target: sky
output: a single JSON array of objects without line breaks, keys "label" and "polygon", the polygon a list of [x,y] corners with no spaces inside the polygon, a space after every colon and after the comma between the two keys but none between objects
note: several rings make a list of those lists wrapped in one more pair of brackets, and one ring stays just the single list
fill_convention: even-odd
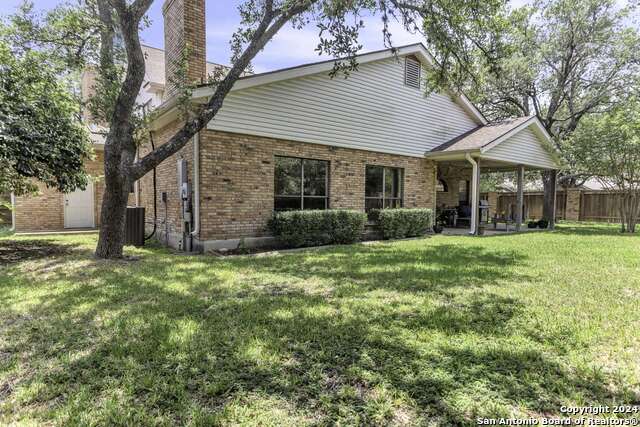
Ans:
[{"label": "sky", "polygon": [[[301,30],[294,29],[289,26],[282,29],[267,46],[263,51],[259,53],[253,62],[254,72],[262,72],[327,59],[319,56],[314,50],[318,42],[318,29],[312,24]],[[229,39],[238,26],[240,18],[236,7],[242,0],[206,0],[207,61],[228,64],[230,56]],[[163,31],[162,8],[163,0],[155,0],[148,13],[151,23],[150,27],[144,30],[141,36],[143,43],[154,47],[163,48]],[[364,17],[365,27],[361,33],[360,41],[363,46],[363,52],[384,49],[382,37],[382,24],[379,17]],[[410,34],[395,22],[391,29],[393,44],[398,46],[422,41],[423,36]],[[0,16],[13,13],[22,0],[0,0]],[[34,0],[36,10],[47,10],[61,3],[61,0]]]},{"label": "sky", "polygon": [[[254,72],[263,72],[329,58],[319,56],[314,50],[318,42],[318,29],[312,24],[301,30],[296,30],[289,26],[282,29],[260,54],[253,60]],[[241,0],[206,0],[207,46],[207,60],[216,63],[228,64],[230,56],[229,41],[231,35],[237,27],[240,20],[237,7]],[[163,48],[163,31],[162,8],[163,0],[154,0],[148,15],[151,21],[150,27],[144,30],[141,36],[144,43],[154,47]],[[363,52],[378,50],[384,48],[382,37],[382,24],[378,16],[364,17],[365,27],[361,33],[360,41],[363,46]],[[404,30],[400,24],[394,22],[390,25],[392,34],[392,42],[396,46],[420,42],[424,39],[420,34],[411,34]],[[0,0],[0,16],[13,13],[22,0]],[[47,10],[61,3],[61,0],[34,0],[36,10]],[[512,0],[512,6],[520,6],[528,0]]]}]

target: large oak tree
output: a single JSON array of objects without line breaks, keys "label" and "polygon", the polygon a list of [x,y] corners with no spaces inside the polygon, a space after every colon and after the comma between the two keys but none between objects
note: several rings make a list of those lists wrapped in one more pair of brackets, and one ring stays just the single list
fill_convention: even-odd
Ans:
[{"label": "large oak tree", "polygon": [[[484,17],[492,15],[502,5],[501,1],[466,0],[455,2],[444,0],[431,0],[404,2],[396,0],[247,0],[239,7],[242,19],[240,30],[230,36],[234,53],[231,66],[225,76],[212,83],[216,90],[205,104],[193,110],[183,127],[166,143],[136,161],[134,131],[131,118],[135,113],[135,101],[144,77],[144,59],[140,45],[138,30],[143,17],[153,0],[136,0],[130,4],[124,0],[97,0],[102,21],[100,70],[104,80],[111,82],[117,93],[109,121],[109,131],[105,146],[105,175],[106,189],[102,209],[102,223],[96,256],[110,258],[122,256],[125,208],[130,184],[144,175],[179,150],[218,113],[227,95],[236,81],[248,68],[255,57],[284,25],[292,25],[298,29],[305,25],[317,25],[319,32],[318,52],[342,59],[336,61],[335,72],[348,72],[357,66],[354,56],[361,47],[358,42],[358,35],[363,23],[357,16],[362,12],[379,14],[384,24],[383,38],[389,46],[392,40],[387,26],[390,19],[398,19],[409,32],[419,30],[419,19],[427,18],[433,33],[434,44],[444,51],[448,49],[451,33],[463,38],[461,22],[482,24]],[[120,34],[126,51],[126,71],[122,84],[116,79],[114,71],[113,39],[115,34]],[[434,73],[445,71],[456,58],[446,58]]]},{"label": "large oak tree", "polygon": [[[458,43],[467,41],[469,34],[475,34],[487,25],[504,5],[506,0],[362,0],[246,0],[239,6],[241,21],[237,32],[228,35],[233,51],[230,68],[212,81],[213,95],[203,104],[184,107],[189,113],[183,126],[164,144],[136,160],[137,137],[145,125],[136,102],[145,74],[145,62],[140,43],[140,31],[146,23],[145,15],[154,0],[81,0],[77,16],[86,15],[87,26],[58,39],[60,45],[75,45],[80,53],[87,47],[96,47],[96,64],[99,74],[97,95],[90,104],[94,115],[108,127],[105,144],[105,192],[102,206],[100,235],[95,255],[104,258],[122,257],[125,212],[130,185],[181,149],[200,130],[215,117],[236,80],[249,69],[252,60],[286,24],[298,29],[309,24],[318,28],[318,52],[336,58],[334,73],[348,73],[357,67],[355,56],[361,47],[358,41],[359,32],[363,26],[361,14],[376,14],[383,22],[381,36],[387,46],[393,46],[388,24],[393,20],[399,21],[407,31],[426,32],[431,48],[436,49],[440,59],[434,68],[435,81],[444,81],[442,74],[460,65],[463,59],[456,55]],[[54,36],[43,42],[55,46]],[[62,35],[63,28],[53,32],[58,36]],[[189,94],[189,88],[183,88],[182,93]],[[464,77],[459,73],[452,80]]]},{"label": "large oak tree", "polygon": [[[615,0],[541,0],[532,5],[505,11],[479,32],[469,32],[469,41],[458,44],[455,55],[463,59],[457,63],[464,65],[441,75],[446,78],[460,74],[468,75],[463,81],[468,93],[491,120],[526,115],[536,115],[553,138],[553,145],[568,164],[559,181],[566,185],[576,185],[589,176],[589,172],[583,169],[578,172],[563,143],[576,129],[586,116],[607,111],[624,102],[629,88],[638,74],[640,54],[638,50],[640,38],[630,16],[634,9],[620,6]],[[551,219],[553,206],[551,196],[553,182],[549,173],[541,173],[545,190],[544,217]]]}]

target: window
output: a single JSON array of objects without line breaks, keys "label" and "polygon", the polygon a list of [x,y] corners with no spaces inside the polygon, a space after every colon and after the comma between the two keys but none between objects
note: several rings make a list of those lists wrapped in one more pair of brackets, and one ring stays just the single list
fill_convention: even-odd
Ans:
[{"label": "window", "polygon": [[405,85],[419,89],[420,89],[421,73],[421,65],[419,61],[413,57],[405,57]]},{"label": "window", "polygon": [[460,181],[459,182],[459,189],[458,187],[459,195],[459,205],[461,206],[468,205],[469,203],[470,182],[466,180],[462,180]]},{"label": "window", "polygon": [[436,191],[439,192],[448,192],[448,187],[446,181],[440,178],[438,178],[436,185]]},{"label": "window", "polygon": [[373,209],[402,207],[402,202],[403,170],[399,168],[395,168],[378,166],[370,166],[366,166],[365,189],[365,207],[366,211]]},{"label": "window", "polygon": [[275,194],[274,207],[276,211],[311,209],[328,209],[328,174],[329,166],[327,161],[275,156]]}]

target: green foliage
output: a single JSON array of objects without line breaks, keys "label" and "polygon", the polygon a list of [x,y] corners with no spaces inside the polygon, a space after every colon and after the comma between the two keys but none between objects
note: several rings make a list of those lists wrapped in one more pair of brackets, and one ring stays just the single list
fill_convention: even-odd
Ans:
[{"label": "green foliage", "polygon": [[623,220],[623,230],[634,231],[640,212],[640,100],[632,98],[626,104],[618,106],[608,113],[591,117],[584,121],[566,144],[565,151],[570,154],[578,172],[593,175],[600,181],[603,186],[612,190],[620,191],[622,204],[619,209]]},{"label": "green foliage", "polygon": [[549,0],[514,9],[502,8],[477,39],[479,43],[473,48],[474,54],[467,54],[459,47],[455,53],[467,64],[464,68],[468,75],[466,91],[490,120],[496,120],[515,116],[536,115],[554,138],[553,148],[561,151],[569,169],[574,167],[561,144],[576,128],[583,117],[608,109],[613,104],[624,102],[630,85],[640,72],[640,55],[637,47],[640,43],[640,36],[630,16],[634,6],[624,7],[613,0]]},{"label": "green foliage", "polygon": [[376,216],[384,238],[387,239],[396,239],[401,238],[414,237],[426,234],[432,225],[433,219],[433,212],[431,209],[405,208],[398,208],[396,209],[384,209],[378,210]]},{"label": "green foliage", "polygon": [[[425,33],[427,43],[436,56],[430,76],[431,88],[453,86],[460,88],[467,77],[470,58],[475,55],[474,47],[487,39],[487,28],[494,28],[497,24],[496,14],[506,5],[506,0],[487,0],[480,2],[476,0],[437,0],[401,2],[391,0],[276,0],[273,7],[285,11],[301,8],[302,12],[292,17],[288,22],[297,30],[311,24],[319,29],[317,49],[318,54],[336,58],[331,75],[347,76],[359,66],[355,55],[361,50],[360,35],[365,23],[358,16],[375,15],[380,17],[382,24],[382,36],[385,46],[394,47],[394,40],[389,25],[394,21],[399,22],[407,33]],[[241,18],[241,26],[233,35],[231,41],[233,63],[240,57],[250,43],[264,14],[263,3],[255,0],[244,0],[238,7]]]},{"label": "green foliage", "polygon": [[5,21],[6,25],[0,32],[15,51],[25,52],[31,50],[38,50],[46,56],[47,66],[55,68],[57,72],[63,74],[73,70],[82,70],[87,63],[96,63],[99,46],[99,34],[100,24],[96,17],[94,0],[85,0],[63,1],[45,13],[39,13],[35,11],[33,1],[25,0],[18,8],[15,14],[8,16]]},{"label": "green foliage", "polygon": [[640,187],[640,100],[631,98],[626,104],[619,106],[609,113],[590,117],[576,131],[565,147],[572,155],[580,171],[587,172],[612,183],[615,187],[623,189]]},{"label": "green foliage", "polygon": [[46,58],[38,51],[27,51],[17,54],[0,38],[0,192],[14,192],[18,194],[34,191],[35,187],[29,178],[34,178],[61,191],[71,191],[79,187],[83,188],[87,183],[87,177],[83,168],[83,162],[92,154],[88,136],[78,117],[79,104],[70,92],[68,86],[61,82],[55,70],[46,66]]},{"label": "green foliage", "polygon": [[280,212],[275,214],[269,223],[269,227],[273,234],[285,245],[289,247],[295,247],[314,246],[332,244],[346,244],[358,241],[362,236],[366,219],[366,214],[357,211],[337,209],[333,210],[313,210]]}]

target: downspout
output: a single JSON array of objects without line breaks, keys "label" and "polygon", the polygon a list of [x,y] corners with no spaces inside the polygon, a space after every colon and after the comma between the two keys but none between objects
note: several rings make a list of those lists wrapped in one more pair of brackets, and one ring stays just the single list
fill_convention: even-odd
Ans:
[{"label": "downspout", "polygon": [[10,196],[11,203],[11,207],[12,225],[9,231],[15,231],[16,227],[16,215],[15,204],[16,206],[15,199],[15,194],[12,192]]},{"label": "downspout", "polygon": [[470,234],[475,235],[477,231],[476,227],[478,211],[478,199],[477,201],[478,194],[477,187],[479,184],[477,181],[478,163],[471,157],[470,153],[466,153],[465,156],[466,160],[472,165],[472,200],[471,219]]},{"label": "downspout", "polygon": [[200,152],[199,148],[200,134],[198,131],[194,136],[193,143],[193,179],[194,199],[193,226],[192,230],[190,234],[192,238],[198,236],[200,225],[200,194],[199,171],[199,156]]},{"label": "downspout", "polygon": [[[151,239],[155,235],[157,228],[157,176],[156,169],[154,166],[153,171],[152,185],[153,189],[153,216],[154,214],[153,228],[152,232],[147,236],[145,236],[145,241]],[[155,147],[153,139],[153,135],[151,131],[149,133],[149,137],[152,149],[152,151],[155,151]],[[166,222],[166,215],[165,220]]]}]

